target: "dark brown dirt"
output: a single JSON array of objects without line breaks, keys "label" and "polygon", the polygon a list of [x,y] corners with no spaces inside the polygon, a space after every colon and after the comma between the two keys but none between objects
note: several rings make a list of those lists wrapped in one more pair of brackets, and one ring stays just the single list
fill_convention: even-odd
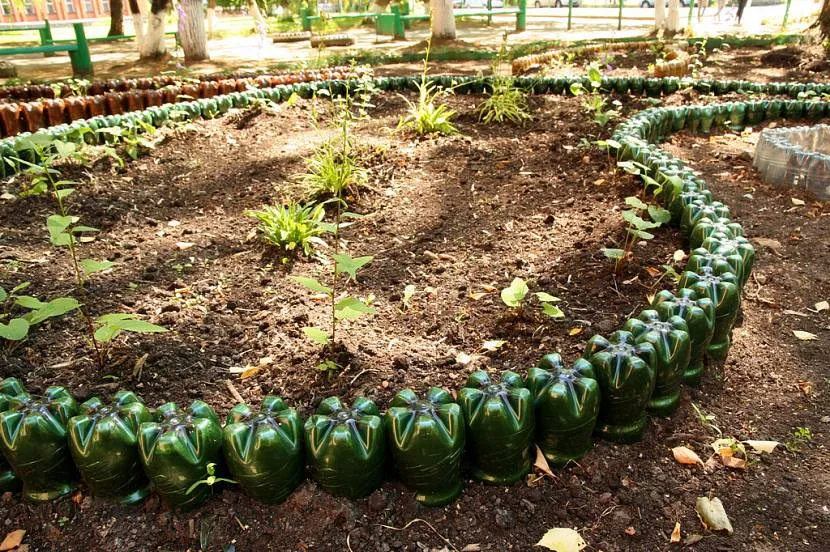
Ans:
[{"label": "dark brown dirt", "polygon": [[[592,333],[610,333],[668,282],[658,280],[675,251],[686,247],[676,229],[660,229],[654,242],[636,247],[634,260],[618,278],[598,249],[616,245],[623,232],[617,213],[638,185],[613,171],[613,163],[595,148],[581,148],[580,138],[606,135],[580,112],[579,99],[533,98],[536,119],[524,129],[478,124],[472,111],[480,96],[452,98],[462,136],[420,140],[390,132],[405,106],[399,97],[386,94],[356,132],[371,172],[371,188],[354,200],[352,209],[367,215],[345,231],[349,253],[376,257],[349,291],[363,297],[373,294],[379,314],[344,327],[340,334],[352,361],[331,378],[315,370],[320,350],[303,338],[301,327],[325,321],[325,307],[287,277],[302,274],[325,279],[326,267],[303,257],[287,265],[249,232],[256,226],[243,211],[301,193],[290,178],[328,131],[312,127],[309,102],[259,115],[240,129],[231,116],[184,129],[146,157],[113,171],[103,162],[92,172],[71,170],[82,182],[70,210],[103,231],[83,254],[119,261],[117,269],[90,282],[90,309],[95,313],[133,311],[172,330],[158,336],[128,336],[115,347],[106,371],[93,365],[78,321],[65,317],[35,331],[28,344],[0,358],[0,375],[22,377],[35,392],[51,384],[64,384],[80,399],[134,388],[152,405],[204,399],[222,415],[235,403],[224,382],[229,377],[246,401],[256,404],[267,394],[278,394],[307,415],[324,396],[370,396],[384,406],[396,390],[434,385],[457,389],[474,368],[527,370],[547,351],[575,359]],[[234,489],[224,490],[202,508],[186,515],[170,512],[154,498],[135,509],[92,500],[83,489],[71,499],[35,506],[6,495],[0,504],[5,529],[25,528],[30,550],[200,550],[199,533],[210,532],[208,551],[233,543],[237,550],[477,550],[530,550],[549,527],[576,527],[594,550],[666,550],[676,521],[697,550],[815,550],[830,537],[830,489],[827,466],[827,312],[813,313],[805,309],[830,296],[828,222],[823,204],[792,205],[791,195],[761,184],[748,166],[740,136],[709,140],[680,135],[667,146],[697,167],[752,237],[774,238],[781,247],[759,247],[755,281],[747,286],[742,325],[736,329],[733,351],[724,365],[711,365],[701,389],[688,389],[673,419],[652,419],[643,442],[625,447],[600,442],[581,462],[532,483],[497,488],[469,481],[460,500],[444,508],[426,509],[401,485],[391,480],[366,500],[332,498],[307,480],[282,506],[263,506]],[[32,280],[32,293],[45,298],[72,292],[66,258],[48,246],[43,220],[54,208],[42,197],[0,204],[2,285]],[[690,404],[697,403],[726,437],[792,441],[799,453],[779,448],[771,455],[753,455],[746,470],[681,466],[673,460],[670,448],[684,443],[708,460],[715,431],[701,425]],[[517,275],[561,298],[566,320],[556,323],[535,315],[517,318],[502,305],[496,292]],[[720,496],[736,531],[732,537],[706,532],[694,513],[695,497]],[[271,362],[250,378],[240,380],[229,368],[257,364],[268,356]],[[418,288],[410,309],[404,309],[401,296],[407,283]],[[813,440],[794,443],[795,427],[811,428]],[[488,338],[508,342],[494,354],[481,350]],[[818,334],[818,341],[796,341],[793,328]],[[473,356],[469,364],[458,364],[459,352]]]}]

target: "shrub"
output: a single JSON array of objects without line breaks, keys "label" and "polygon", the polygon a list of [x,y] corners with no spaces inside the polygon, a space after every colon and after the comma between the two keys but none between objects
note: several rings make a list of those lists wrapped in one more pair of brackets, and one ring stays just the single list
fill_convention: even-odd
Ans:
[{"label": "shrub", "polygon": [[265,206],[260,210],[248,210],[245,214],[250,217],[258,219],[260,223],[259,227],[268,242],[288,252],[301,248],[305,255],[310,255],[314,250],[315,244],[321,242],[319,236],[324,233],[323,220],[325,213],[324,206],[320,204],[314,205],[302,205],[294,201],[286,205]]}]

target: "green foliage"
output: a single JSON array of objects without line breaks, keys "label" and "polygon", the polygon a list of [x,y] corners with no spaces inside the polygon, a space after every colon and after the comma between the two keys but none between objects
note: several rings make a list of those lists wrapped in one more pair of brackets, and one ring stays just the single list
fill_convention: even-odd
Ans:
[{"label": "green foliage", "polygon": [[[15,163],[27,167],[24,172],[31,177],[30,193],[50,194],[57,204],[58,212],[47,215],[46,226],[51,245],[67,250],[70,259],[77,291],[83,301],[70,297],[61,297],[45,303],[28,296],[17,296],[17,305],[31,311],[23,317],[24,322],[9,322],[6,333],[15,338],[23,339],[30,326],[77,309],[85,319],[90,341],[95,351],[99,367],[103,369],[106,362],[108,346],[114,338],[124,331],[139,333],[155,333],[167,331],[162,327],[140,320],[134,314],[120,313],[103,314],[94,320],[88,310],[85,285],[89,276],[111,269],[116,264],[109,260],[79,259],[79,246],[94,240],[93,234],[100,231],[96,228],[79,224],[81,218],[68,212],[66,201],[76,190],[77,182],[60,179],[61,173],[57,165],[74,161],[88,164],[88,158],[77,144],[56,139],[47,135],[35,133],[17,142],[16,146],[22,157],[14,159]],[[39,161],[39,165],[21,158],[26,157]],[[21,290],[19,285],[13,292]]]},{"label": "green foliage", "polygon": [[450,135],[458,133],[458,130],[451,121],[456,112],[442,103],[438,103],[441,98],[452,93],[452,89],[444,89],[428,80],[428,62],[430,50],[430,44],[428,44],[423,62],[424,66],[420,81],[417,85],[418,93],[418,99],[416,103],[407,98],[402,96],[408,105],[408,112],[406,116],[401,118],[398,125],[398,130],[410,130],[421,136],[429,134],[439,134]]},{"label": "green foliage", "polygon": [[342,139],[336,139],[322,143],[312,156],[306,159],[306,172],[298,176],[299,181],[304,185],[308,193],[314,198],[325,197],[339,197],[348,192],[356,192],[368,183],[368,171],[362,167],[350,144],[337,143]]},{"label": "green foliage", "polygon": [[96,320],[96,328],[94,333],[94,337],[97,342],[101,344],[108,344],[124,331],[135,333],[161,333],[169,331],[163,327],[138,319],[137,315],[126,313],[113,313],[99,316]]},{"label": "green foliage", "polygon": [[325,214],[324,204],[310,205],[301,205],[293,201],[286,205],[265,206],[260,210],[249,210],[245,212],[246,216],[254,218],[260,221],[259,228],[267,242],[282,249],[287,252],[302,250],[305,255],[312,255],[316,245],[323,241],[318,237],[326,233],[322,224]]},{"label": "green foliage", "polygon": [[499,77],[494,80],[491,93],[481,106],[479,114],[479,120],[488,123],[500,123],[508,121],[518,125],[523,125],[533,118],[529,111],[527,92],[516,86],[514,77]]},{"label": "green foliage", "polygon": [[584,85],[576,81],[570,85],[570,92],[575,96],[586,96],[583,100],[583,110],[587,113],[591,115],[594,121],[601,126],[605,126],[612,120],[618,117],[620,113],[619,108],[622,104],[616,99],[612,103],[617,109],[606,109],[608,103],[606,98],[599,94],[602,80],[602,74],[597,63],[592,63],[587,68],[586,75],[589,81],[589,88],[587,91]]},{"label": "green foliage", "polygon": [[[517,277],[513,279],[509,286],[501,290],[500,296],[504,304],[511,308],[521,311],[525,308],[525,302],[529,293],[529,289],[526,282],[522,279]],[[560,301],[560,299],[546,292],[535,292],[534,294],[540,306],[543,313],[549,317],[554,319],[563,318],[564,314],[558,307],[552,304]]]},{"label": "green foliage", "polygon": [[806,427],[797,427],[793,430],[791,439],[784,443],[785,448],[790,452],[797,453],[802,451],[802,446],[813,440],[813,434],[810,428]]},{"label": "green foliage", "polygon": [[216,476],[216,463],[208,463],[206,467],[206,477],[203,479],[195,482],[187,489],[186,494],[189,495],[198,487],[202,485],[206,485],[210,487],[222,482],[232,484],[236,484],[237,482],[233,480]]},{"label": "green foliage", "polygon": [[81,307],[79,302],[71,297],[59,297],[47,302],[43,302],[32,296],[19,294],[29,286],[30,282],[25,282],[16,286],[8,292],[0,286],[0,338],[12,342],[18,342],[26,339],[31,328],[49,319],[59,317]]},{"label": "green foliage", "polygon": [[308,338],[321,345],[326,346],[335,342],[337,328],[340,322],[347,320],[356,320],[366,315],[372,315],[377,313],[377,309],[371,306],[371,301],[357,298],[346,293],[338,294],[336,288],[339,278],[343,273],[347,276],[345,281],[357,281],[357,274],[360,269],[371,262],[374,257],[368,256],[354,257],[341,253],[334,253],[333,286],[326,286],[315,278],[299,276],[292,276],[292,279],[313,293],[326,296],[328,298],[331,309],[331,326],[329,330],[312,326],[303,328],[303,331]]},{"label": "green foliage", "polygon": [[717,434],[718,436],[722,436],[722,432],[719,427],[714,424],[715,416],[711,414],[708,414],[705,412],[694,403],[690,403],[701,426],[708,430],[710,430]]},{"label": "green foliage", "polygon": [[647,203],[642,199],[650,193],[656,196],[662,192],[663,187],[646,173],[646,167],[639,163],[627,161],[617,163],[618,167],[633,175],[639,176],[643,182],[643,188],[641,197],[631,196],[625,198],[625,204],[632,208],[622,211],[621,217],[627,225],[623,248],[602,248],[601,250],[604,256],[615,261],[615,270],[619,271],[625,261],[632,255],[633,245],[637,239],[647,241],[653,239],[654,235],[648,231],[669,223],[671,219],[671,215],[669,211],[658,205],[651,203]]}]

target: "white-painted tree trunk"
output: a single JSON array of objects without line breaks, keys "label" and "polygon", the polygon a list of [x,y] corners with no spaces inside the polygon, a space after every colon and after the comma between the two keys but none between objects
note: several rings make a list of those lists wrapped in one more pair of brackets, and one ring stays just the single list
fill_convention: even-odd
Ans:
[{"label": "white-painted tree trunk", "polygon": [[456,31],[455,20],[453,12],[452,0],[430,0],[431,16],[431,30],[432,38],[454,40],[456,37]]},{"label": "white-painted tree trunk", "polygon": [[178,27],[180,41],[183,49],[186,63],[201,61],[209,59],[207,48],[207,38],[205,30],[205,20],[202,8],[202,0],[179,0],[180,4]]},{"label": "white-painted tree trunk", "polygon": [[666,26],[667,30],[672,32],[676,32],[680,30],[680,9],[679,0],[669,0],[669,10],[667,22]]},{"label": "white-painted tree trunk", "polygon": [[665,29],[666,25],[666,17],[665,2],[661,0],[655,0],[655,28],[658,30]]},{"label": "white-painted tree trunk", "polygon": [[258,32],[262,32],[263,29],[267,29],[267,24],[265,18],[262,13],[256,0],[248,0],[248,10],[254,21],[255,28]]},{"label": "white-painted tree trunk", "polygon": [[216,11],[216,0],[208,0],[207,17],[207,30],[208,36],[212,36],[215,30],[216,17],[215,13]]},{"label": "white-painted tree trunk", "polygon": [[140,53],[143,47],[145,31],[145,19],[144,15],[146,10],[146,3],[142,0],[129,0],[128,4],[129,4],[134,32],[136,39],[137,47]]},{"label": "white-painted tree trunk", "polygon": [[166,45],[164,41],[165,21],[167,14],[167,9],[163,9],[158,12],[151,11],[148,17],[147,28],[140,51],[140,58],[152,58],[161,56],[166,53]]}]

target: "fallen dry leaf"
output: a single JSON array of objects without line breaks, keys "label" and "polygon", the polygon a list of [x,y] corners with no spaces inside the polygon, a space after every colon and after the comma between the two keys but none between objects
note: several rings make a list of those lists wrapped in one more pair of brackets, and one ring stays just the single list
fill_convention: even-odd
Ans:
[{"label": "fallen dry leaf", "polygon": [[681,464],[700,464],[702,467],[704,464],[700,457],[692,450],[684,446],[673,447],[672,452],[676,461]]},{"label": "fallen dry leaf", "polygon": [[587,546],[587,544],[578,532],[572,529],[566,528],[555,528],[547,531],[543,537],[536,544],[536,546],[541,546],[556,552],[579,552]]},{"label": "fallen dry leaf", "polygon": [[677,249],[673,254],[673,258],[674,262],[679,262],[686,258],[686,254],[683,250]]},{"label": "fallen dry leaf", "polygon": [[456,356],[456,363],[463,366],[468,365],[472,361],[472,357],[468,354],[463,352],[459,352]]},{"label": "fallen dry leaf", "polygon": [[750,446],[754,450],[758,452],[767,453],[772,453],[774,450],[780,443],[776,441],[754,440],[748,440],[743,442]]},{"label": "fallen dry leaf", "polygon": [[808,341],[811,340],[818,340],[818,335],[808,332],[799,330],[793,330],[793,335],[800,340]]},{"label": "fallen dry leaf", "polygon": [[698,497],[696,501],[696,510],[703,525],[711,531],[718,531],[725,530],[731,536],[734,531],[730,521],[719,498],[710,499],[706,497]]},{"label": "fallen dry leaf", "polygon": [[26,530],[20,529],[8,533],[0,545],[0,551],[8,551],[13,549],[19,546],[22,542],[23,538],[26,534]]},{"label": "fallen dry leaf", "polygon": [[555,477],[541,449],[536,445],[536,458],[534,464],[534,468],[539,471],[546,475],[550,476],[552,478],[556,478]]},{"label": "fallen dry leaf", "polygon": [[815,304],[814,307],[817,312],[820,312],[826,310],[830,310],[830,303],[827,302],[829,301],[820,301]]},{"label": "fallen dry leaf", "polygon": [[746,469],[746,460],[739,458],[729,455],[731,456],[721,456],[724,466],[735,469]]},{"label": "fallen dry leaf", "polygon": [[568,335],[571,336],[575,336],[583,332],[583,328],[579,327],[574,327],[569,330]]},{"label": "fallen dry leaf", "polygon": [[632,526],[628,526],[624,531],[627,535],[632,536],[634,536],[636,533],[636,529]]},{"label": "fallen dry leaf", "polygon": [[810,395],[813,390],[813,383],[810,381],[804,381],[800,382],[796,382],[796,386],[806,395]]},{"label": "fallen dry leaf", "polygon": [[472,543],[474,544],[469,544],[464,546],[461,550],[460,552],[480,552],[481,548],[480,544],[478,543]]},{"label": "fallen dry leaf", "polygon": [[475,301],[479,300],[487,295],[487,293],[483,292],[471,292],[468,294],[468,298]]},{"label": "fallen dry leaf", "polygon": [[676,522],[673,530],[670,537],[670,542],[675,543],[680,542],[681,536],[681,526],[680,522]]},{"label": "fallen dry leaf", "polygon": [[646,269],[645,269],[650,276],[655,278],[660,276],[662,272],[658,269],[654,267],[646,267]]},{"label": "fallen dry leaf", "polygon": [[494,352],[506,344],[506,340],[488,340],[483,342],[482,347],[483,350]]},{"label": "fallen dry leaf", "polygon": [[481,288],[488,292],[492,293],[498,291],[498,290],[499,289],[494,286],[487,284],[483,284],[485,285],[481,285]]},{"label": "fallen dry leaf", "polygon": [[805,205],[805,201],[802,200],[798,198],[792,197],[791,200],[792,204],[798,206],[800,206]]},{"label": "fallen dry leaf", "polygon": [[755,238],[752,240],[759,245],[771,249],[774,253],[779,254],[783,246],[778,240],[769,238]]},{"label": "fallen dry leaf", "polygon": [[191,248],[196,244],[192,242],[176,242],[176,247],[181,250],[185,250]]}]

